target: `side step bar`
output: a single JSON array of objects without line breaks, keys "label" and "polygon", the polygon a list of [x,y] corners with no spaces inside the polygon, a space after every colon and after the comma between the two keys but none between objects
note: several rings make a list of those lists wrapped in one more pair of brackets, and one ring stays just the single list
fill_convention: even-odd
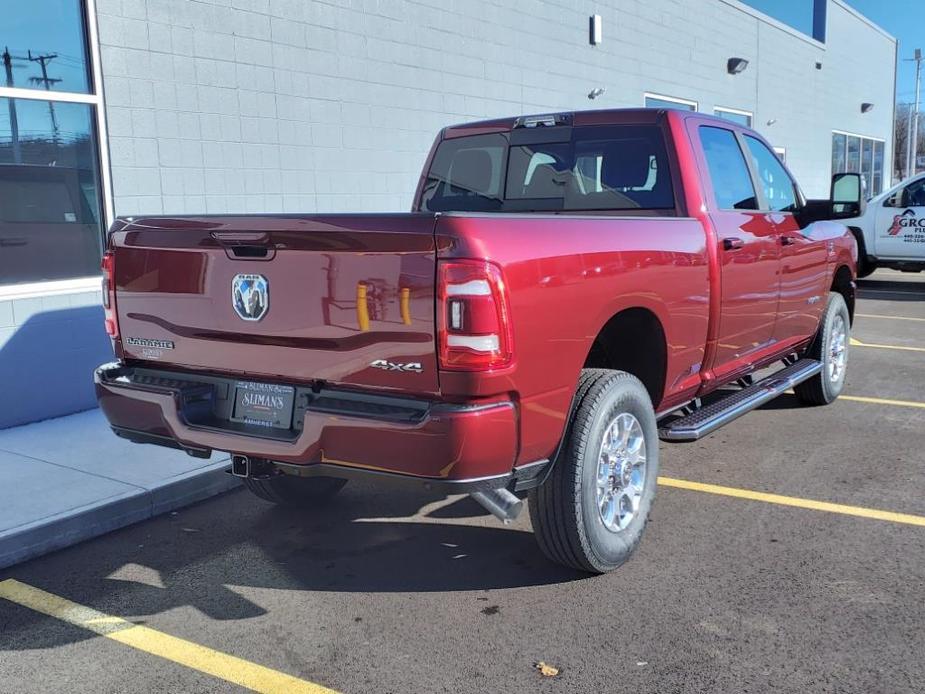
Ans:
[{"label": "side step bar", "polygon": [[660,426],[659,435],[662,440],[675,442],[698,440],[752,410],[772,400],[794,386],[820,373],[823,367],[821,362],[811,359],[802,359],[764,379],[729,395],[688,415],[671,421],[664,426]]}]

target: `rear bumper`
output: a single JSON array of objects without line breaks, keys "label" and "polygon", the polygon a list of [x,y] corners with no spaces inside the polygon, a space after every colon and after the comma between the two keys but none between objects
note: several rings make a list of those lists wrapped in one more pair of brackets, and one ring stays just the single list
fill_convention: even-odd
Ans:
[{"label": "rear bumper", "polygon": [[515,485],[520,480],[536,477],[546,461],[513,470],[518,441],[515,405],[509,401],[457,405],[335,390],[297,388],[295,421],[292,430],[270,432],[229,422],[220,416],[232,379],[188,373],[138,369],[115,363],[100,366],[94,374],[98,402],[116,434],[130,440],[179,448],[194,456],[207,456],[215,449],[278,462],[284,473],[352,477],[359,475],[403,478],[464,491]]}]

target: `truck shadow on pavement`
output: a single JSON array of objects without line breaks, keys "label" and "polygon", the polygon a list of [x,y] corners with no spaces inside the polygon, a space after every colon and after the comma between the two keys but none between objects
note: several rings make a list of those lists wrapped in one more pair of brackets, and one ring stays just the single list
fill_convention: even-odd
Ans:
[{"label": "truck shadow on pavement", "polygon": [[[146,617],[189,606],[212,620],[243,620],[261,616],[275,609],[254,601],[255,588],[297,592],[273,604],[297,607],[309,592],[343,593],[492,591],[498,589],[555,584],[588,577],[550,563],[541,555],[524,516],[511,526],[503,526],[468,498],[434,504],[442,498],[413,492],[380,493],[374,486],[353,482],[326,507],[302,510],[275,507],[239,490],[0,572],[0,580],[11,577],[86,606],[142,624]],[[0,651],[45,648],[94,637],[90,632],[62,624],[0,598]]]}]

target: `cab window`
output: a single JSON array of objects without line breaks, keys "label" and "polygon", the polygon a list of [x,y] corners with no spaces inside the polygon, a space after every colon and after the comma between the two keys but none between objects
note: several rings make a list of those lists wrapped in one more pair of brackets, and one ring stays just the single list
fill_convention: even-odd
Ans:
[{"label": "cab window", "polygon": [[676,205],[664,132],[659,126],[627,124],[608,126],[582,126],[563,128],[514,129],[511,133],[467,136],[447,139],[439,144],[422,190],[420,209],[427,211],[475,211],[526,212],[530,211],[675,213]]},{"label": "cab window", "polygon": [[718,208],[724,210],[756,210],[758,206],[754,186],[743,153],[733,132],[724,128],[708,126],[699,127],[701,142],[705,156]]},{"label": "cab window", "polygon": [[901,206],[906,207],[920,207],[925,206],[925,179],[921,179],[912,182],[903,189],[901,197]]},{"label": "cab window", "polygon": [[745,140],[752,157],[753,163],[763,190],[765,199],[769,210],[783,212],[794,212],[797,207],[797,200],[794,182],[784,168],[779,159],[764,143],[750,136],[745,135]]}]

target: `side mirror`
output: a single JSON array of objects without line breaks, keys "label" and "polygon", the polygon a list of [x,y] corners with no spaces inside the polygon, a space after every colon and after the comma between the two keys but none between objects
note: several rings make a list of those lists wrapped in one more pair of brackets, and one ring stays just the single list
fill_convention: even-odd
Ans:
[{"label": "side mirror", "polygon": [[854,217],[863,214],[865,202],[863,180],[861,174],[855,173],[839,173],[832,176],[830,199],[832,206],[832,219]]}]

